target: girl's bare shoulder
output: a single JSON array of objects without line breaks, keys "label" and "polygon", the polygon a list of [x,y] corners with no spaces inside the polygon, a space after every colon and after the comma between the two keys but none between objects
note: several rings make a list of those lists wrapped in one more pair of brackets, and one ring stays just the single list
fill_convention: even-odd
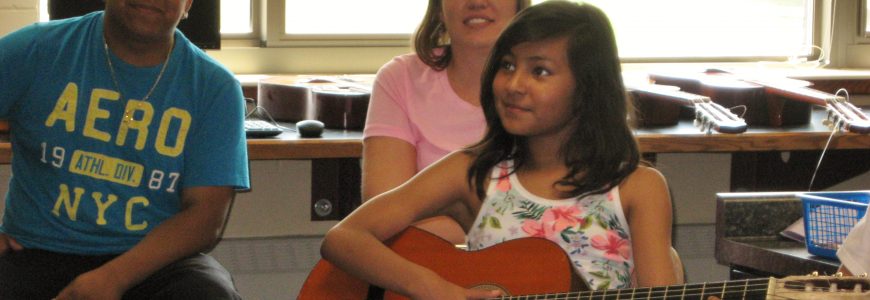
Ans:
[{"label": "girl's bare shoulder", "polygon": [[632,172],[627,179],[627,181],[659,181],[664,182],[665,178],[663,174],[655,168],[644,166],[638,166],[635,171]]},{"label": "girl's bare shoulder", "polygon": [[667,193],[667,183],[665,177],[657,170],[653,168],[644,166],[637,166],[639,167],[627,177],[620,186],[620,193],[625,198],[633,198],[636,196],[648,196],[652,193]]}]

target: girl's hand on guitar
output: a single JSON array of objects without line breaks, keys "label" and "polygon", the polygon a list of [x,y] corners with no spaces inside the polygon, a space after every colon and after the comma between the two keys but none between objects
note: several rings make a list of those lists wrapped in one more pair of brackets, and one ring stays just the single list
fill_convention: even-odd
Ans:
[{"label": "girl's hand on guitar", "polygon": [[418,296],[410,297],[414,299],[439,299],[476,300],[495,298],[501,296],[501,292],[497,290],[490,290],[473,288],[467,289],[450,282],[442,279],[437,282],[427,286],[424,292]]},{"label": "girl's hand on guitar", "polygon": [[21,245],[11,237],[6,234],[0,233],[0,256],[4,255],[9,251],[19,251],[23,249]]},{"label": "girl's hand on guitar", "polygon": [[466,299],[471,300],[487,299],[496,298],[502,296],[502,293],[498,290],[471,289],[466,289]]}]

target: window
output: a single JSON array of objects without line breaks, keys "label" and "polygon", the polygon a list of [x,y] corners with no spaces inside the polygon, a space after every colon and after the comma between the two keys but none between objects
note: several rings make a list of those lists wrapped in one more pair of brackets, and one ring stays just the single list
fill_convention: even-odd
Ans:
[{"label": "window", "polygon": [[289,35],[388,35],[397,35],[401,37],[405,37],[413,32],[420,22],[426,10],[428,1],[424,0],[320,0],[316,1],[304,0],[286,0],[285,13],[284,32]]},{"label": "window", "polygon": [[[811,54],[813,47],[813,0],[662,0],[658,1],[638,0],[587,0],[607,13],[613,23],[622,58],[654,59],[683,58],[706,59],[717,58],[744,59],[764,57],[782,57]],[[333,43],[340,45],[367,45],[380,42],[385,45],[407,45],[410,33],[415,29],[426,9],[427,0],[318,0],[279,0],[277,4],[284,13],[269,19],[268,30],[281,32],[268,32],[268,46],[325,45]],[[532,0],[538,4],[546,0]]]},{"label": "window", "polygon": [[[223,35],[243,35],[252,34],[254,31],[254,23],[252,11],[253,7],[251,0],[220,0],[220,4],[221,10],[220,14],[221,22],[221,26],[220,30]],[[210,2],[214,0],[206,0]]]},{"label": "window", "polygon": [[606,12],[613,23],[621,56],[629,58],[706,57],[765,57],[807,55],[812,51],[813,40],[813,0],[722,0],[712,1],[682,0],[663,0],[655,1],[633,0],[620,1],[588,0]]},{"label": "window", "polygon": [[[813,31],[815,17],[813,0],[655,0],[589,0],[608,14],[616,32],[621,56],[626,59],[653,60],[707,60],[714,59],[747,60],[770,57],[810,56],[815,43]],[[221,31],[225,39],[248,39],[258,46],[261,39],[266,47],[308,46],[409,46],[410,35],[418,25],[426,9],[427,0],[221,0]],[[267,20],[266,26],[260,26],[260,20]],[[538,4],[546,0],[532,0]],[[40,0],[43,9],[46,0]]]}]

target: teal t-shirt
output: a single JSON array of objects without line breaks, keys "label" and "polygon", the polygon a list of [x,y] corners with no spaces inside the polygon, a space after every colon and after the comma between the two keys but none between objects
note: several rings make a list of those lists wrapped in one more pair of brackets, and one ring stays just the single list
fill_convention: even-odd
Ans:
[{"label": "teal t-shirt", "polygon": [[[231,73],[189,42],[178,30],[175,34],[175,43],[161,79],[147,101],[142,101],[161,71],[163,64],[144,68],[132,66],[109,53],[118,83],[113,82],[103,41],[103,12],[95,12],[82,17],[32,25],[0,38],[0,117],[9,120],[13,155],[12,172],[1,230],[18,240],[24,247],[79,254],[112,254],[124,252],[139,242],[148,232],[179,211],[181,191],[186,187],[213,186],[249,187],[246,145],[242,126],[244,103],[240,85]],[[132,118],[124,120],[124,112],[131,112]]]}]

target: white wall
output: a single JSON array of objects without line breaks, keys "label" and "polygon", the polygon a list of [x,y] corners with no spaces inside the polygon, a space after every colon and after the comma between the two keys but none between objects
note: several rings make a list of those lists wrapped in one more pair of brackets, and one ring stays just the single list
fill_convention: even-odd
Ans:
[{"label": "white wall", "polygon": [[0,37],[19,28],[38,20],[38,0],[2,0],[0,3]]}]

